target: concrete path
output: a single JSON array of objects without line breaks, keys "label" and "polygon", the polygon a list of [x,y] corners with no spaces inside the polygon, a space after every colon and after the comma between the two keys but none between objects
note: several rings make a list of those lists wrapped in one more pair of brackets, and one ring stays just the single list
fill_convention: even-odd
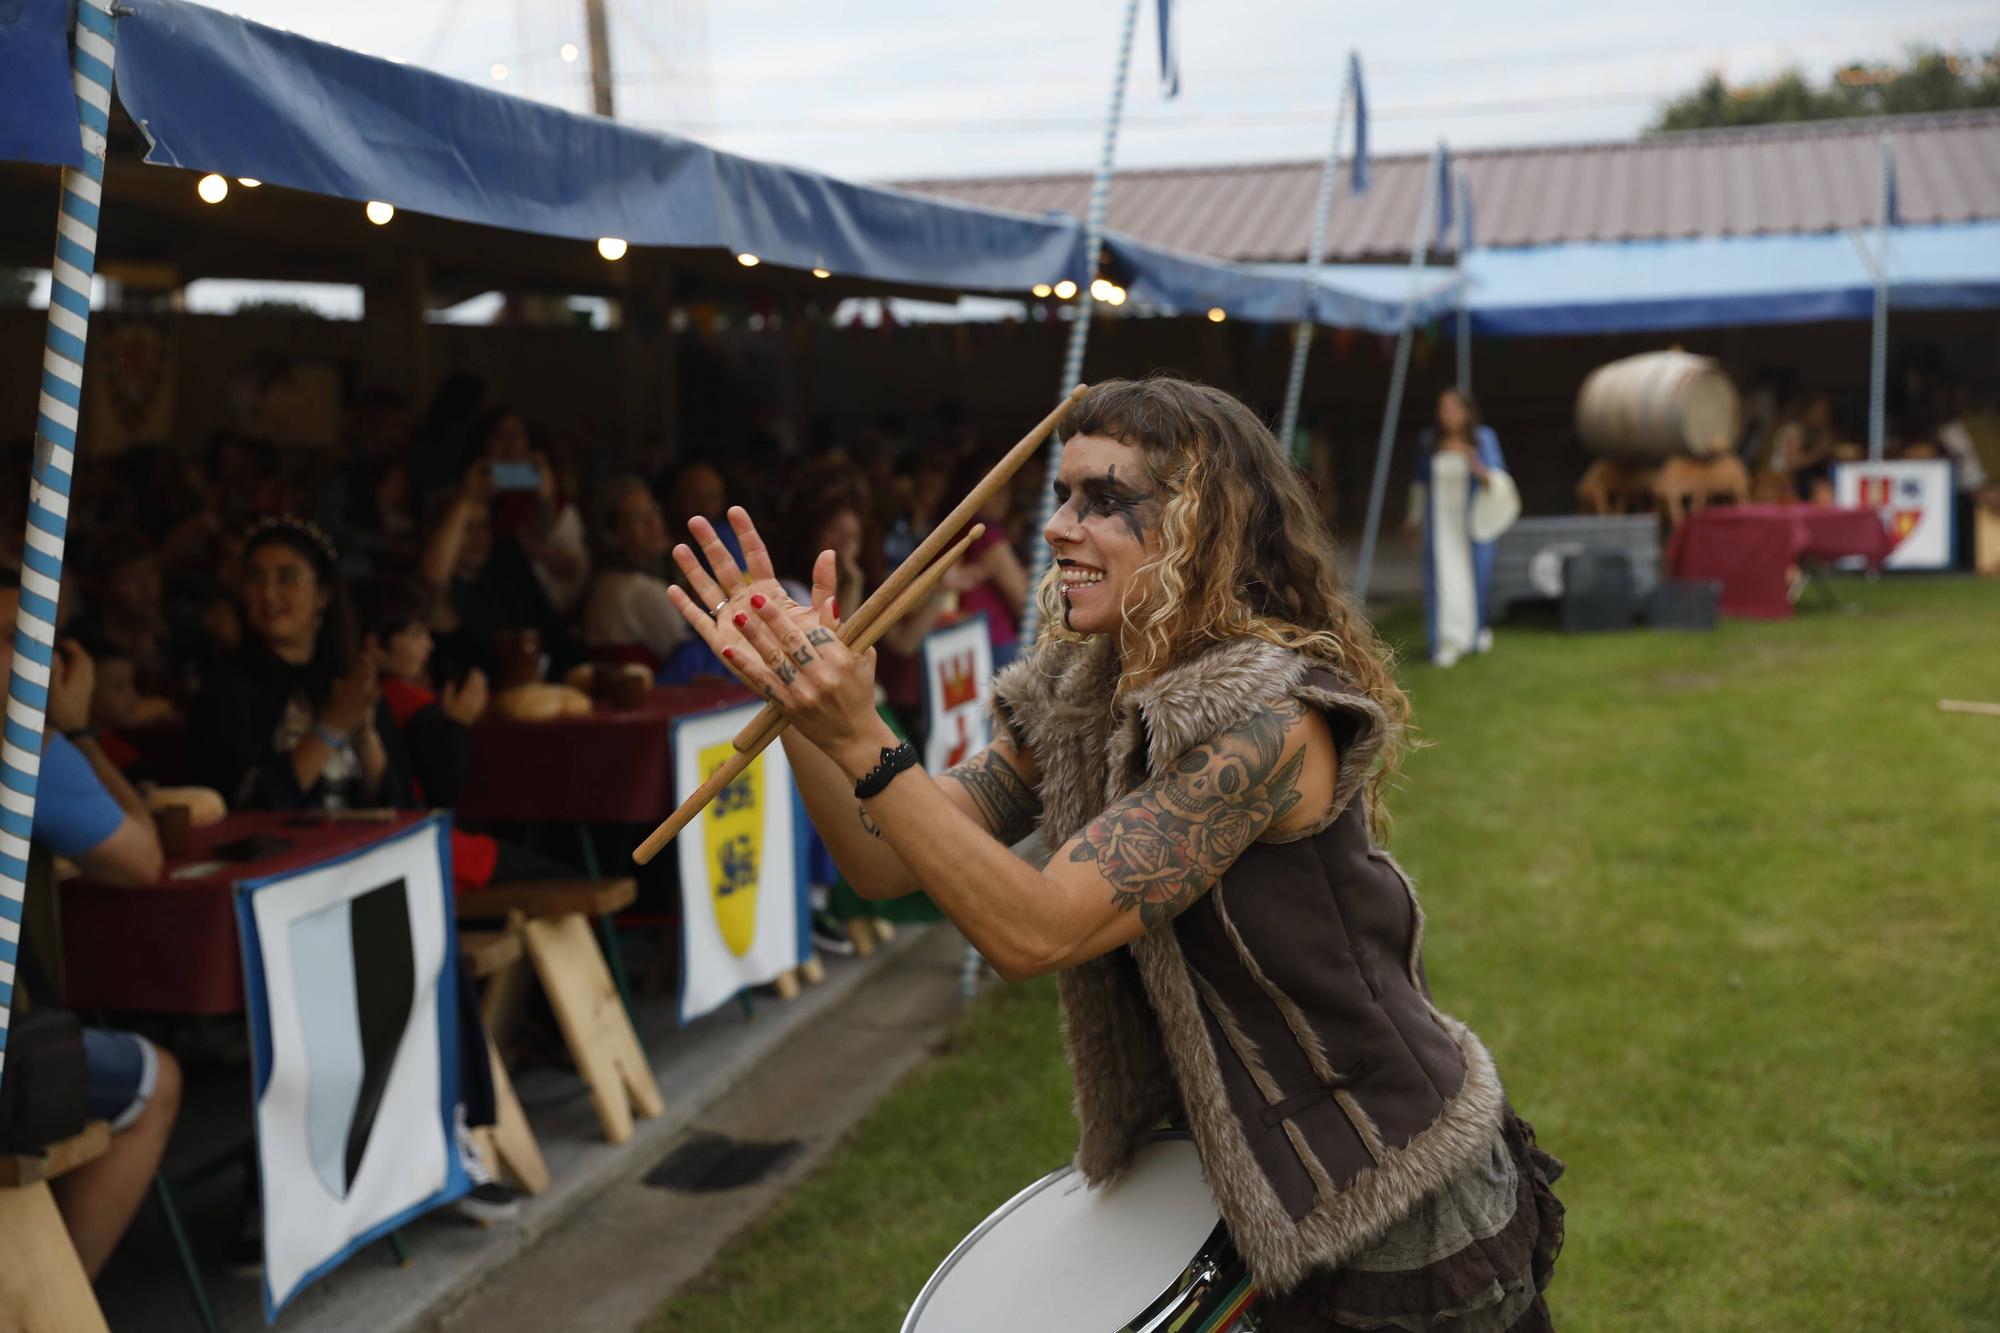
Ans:
[{"label": "concrete path", "polygon": [[[398,1267],[384,1242],[369,1248],[299,1295],[277,1322],[285,1333],[407,1333],[447,1325],[455,1329],[597,1329],[630,1327],[676,1281],[684,1279],[784,1186],[771,1182],[729,1193],[682,1195],[634,1183],[699,1125],[744,1138],[806,1138],[805,1151],[780,1178],[791,1182],[926,1053],[954,1010],[962,940],[950,926],[907,927],[869,959],[828,959],[826,981],[787,1003],[763,997],[750,1021],[733,1004],[682,1029],[675,1027],[671,997],[640,1000],[639,1029],[668,1106],[662,1118],[638,1121],[634,1138],[620,1148],[605,1144],[583,1084],[572,1073],[535,1069],[516,1083],[553,1177],[550,1190],[523,1203],[518,1219],[484,1230],[443,1209],[405,1228],[413,1261]],[[110,1328],[170,1332],[199,1329],[160,1212],[149,1204],[98,1283]],[[234,1280],[219,1272],[219,1254],[240,1213],[241,1173],[233,1168],[181,1197],[182,1212],[201,1261],[219,1327],[226,1333],[264,1329],[259,1284]],[[218,1134],[241,1137],[248,1087],[224,1079],[184,1106],[170,1158],[208,1157]],[[578,1255],[590,1256],[599,1291],[585,1301],[586,1285],[564,1277],[579,1270]],[[809,1110],[812,1117],[779,1132],[787,1114]],[[609,1244],[619,1235],[630,1241],[613,1264]]]},{"label": "concrete path", "polygon": [[763,1144],[799,1139],[802,1148],[766,1179],[733,1189],[689,1194],[645,1182],[642,1175],[664,1154],[630,1155],[631,1171],[476,1286],[467,1298],[433,1325],[443,1333],[553,1329],[623,1330],[638,1327],[663,1300],[698,1274],[740,1230],[780,1201],[827,1156],[880,1098],[933,1051],[955,1009],[962,941],[950,927],[937,927],[894,964],[863,980],[841,1003],[799,1027],[760,1060],[757,1068],[694,1120],[677,1140],[709,1132]]}]

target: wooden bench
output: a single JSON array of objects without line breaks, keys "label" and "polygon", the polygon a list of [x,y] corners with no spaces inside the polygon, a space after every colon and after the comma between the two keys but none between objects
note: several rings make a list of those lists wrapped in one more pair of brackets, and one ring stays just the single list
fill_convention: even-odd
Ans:
[{"label": "wooden bench", "polygon": [[517,911],[529,919],[551,919],[577,913],[595,920],[618,995],[630,1016],[635,1013],[621,949],[612,917],[636,902],[636,880],[628,878],[555,880],[503,884],[460,895],[454,901],[459,920],[504,920]]},{"label": "wooden bench", "polygon": [[0,1327],[25,1333],[108,1333],[108,1326],[49,1189],[47,1182],[103,1155],[109,1149],[111,1134],[105,1122],[91,1122],[77,1135],[36,1154],[0,1155]]},{"label": "wooden bench", "polygon": [[[521,1190],[531,1195],[540,1193],[549,1186],[549,1172],[532,1129],[518,1099],[489,1027],[487,1034],[487,1047],[495,1098],[496,1124],[474,1128],[471,1134],[489,1170],[498,1176],[502,1168]],[[517,973],[524,956],[523,940],[518,930],[462,931],[459,936],[461,958],[475,980],[484,982]]]},{"label": "wooden bench", "polygon": [[[634,1115],[649,1117],[662,1114],[665,1104],[632,1024],[628,995],[606,966],[607,956],[620,979],[616,940],[609,928],[610,915],[636,900],[636,881],[628,879],[552,881],[498,887],[459,896],[456,910],[460,920],[502,918],[524,948],[553,1010],[576,1069],[590,1087],[594,1108],[610,1142],[623,1143],[632,1135]],[[506,980],[520,970],[509,965],[499,970],[485,1010],[490,1026],[498,1026],[517,983]],[[585,918],[595,916],[606,937],[601,952]]]}]

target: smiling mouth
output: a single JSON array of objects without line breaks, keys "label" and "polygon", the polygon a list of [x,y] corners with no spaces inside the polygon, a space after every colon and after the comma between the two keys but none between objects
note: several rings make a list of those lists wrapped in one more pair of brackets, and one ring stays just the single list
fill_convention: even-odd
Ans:
[{"label": "smiling mouth", "polygon": [[1100,583],[1104,580],[1105,575],[1103,571],[1062,560],[1059,564],[1059,575],[1062,591],[1066,595],[1074,591]]}]

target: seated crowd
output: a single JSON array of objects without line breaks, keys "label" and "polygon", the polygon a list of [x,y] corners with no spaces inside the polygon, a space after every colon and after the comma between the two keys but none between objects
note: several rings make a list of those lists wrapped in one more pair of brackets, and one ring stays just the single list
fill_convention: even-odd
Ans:
[{"label": "seated crowd", "polygon": [[[698,515],[728,534],[727,504],[750,496],[768,531],[786,535],[779,573],[803,585],[819,549],[839,553],[841,604],[857,607],[993,460],[959,430],[908,443],[896,428],[870,430],[847,447],[787,458],[766,438],[714,462],[689,457],[653,476],[619,456],[567,456],[517,410],[481,407],[460,376],[421,421],[379,395],[357,406],[347,449],[316,452],[220,433],[199,457],[161,443],[80,462],[75,479],[34,840],[42,892],[54,894],[54,857],[96,882],[139,887],[160,881],[164,856],[147,797],[160,784],[210,787],[229,810],[452,809],[464,786],[473,729],[528,674],[559,681],[583,663],[640,664],[662,684],[725,673],[668,602],[673,547]],[[129,1032],[83,1029],[91,1114],[115,1129],[112,1152],[64,1180],[56,1196],[88,1272],[96,1275],[145,1196],[176,1116],[182,1074],[167,1046]],[[954,616],[984,613],[998,662],[1012,656],[1027,586],[1024,551],[1034,508],[1002,495],[981,516],[990,532],[938,593],[882,642],[883,700],[911,733],[921,729],[920,641]],[[516,841],[455,825],[451,864],[460,893],[499,882],[573,877],[576,871]],[[19,605],[29,447],[0,449],[0,653],[11,653]],[[15,1015],[62,997],[26,968]],[[255,1209],[249,1206],[240,1257],[255,1269]]]}]

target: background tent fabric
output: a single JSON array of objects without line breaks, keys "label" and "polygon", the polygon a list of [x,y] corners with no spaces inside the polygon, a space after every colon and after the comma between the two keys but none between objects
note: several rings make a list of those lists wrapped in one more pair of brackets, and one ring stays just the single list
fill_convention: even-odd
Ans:
[{"label": "background tent fabric", "polygon": [[[1879,231],[1806,235],[1714,237],[1675,240],[1583,243],[1474,251],[1465,259],[1474,331],[1486,335],[1556,335],[1628,332],[1871,318],[1875,282],[1859,245],[1877,246]],[[1973,309],[2000,306],[2000,222],[1892,228],[1888,248],[1892,309]]]},{"label": "background tent fabric", "polygon": [[[1304,265],[1276,264],[1240,265],[1177,252],[1109,232],[1104,241],[1114,269],[1125,275],[1133,299],[1175,314],[1203,315],[1212,307],[1221,307],[1229,318],[1278,323],[1312,322],[1392,334],[1401,330],[1405,303],[1410,293],[1409,268],[1399,265],[1335,265],[1322,268],[1315,283]],[[1419,279],[1414,322],[1421,323],[1452,307],[1458,279],[1450,270],[1438,270]]]},{"label": "background tent fabric", "polygon": [[298,36],[178,0],[133,0],[134,13],[120,21],[119,99],[149,140],[148,162],[244,176],[337,197],[374,200],[454,220],[587,240],[610,234],[641,245],[724,248],[799,269],[824,267],[847,276],[956,289],[1020,291],[1064,273],[1074,265],[1075,224],[930,199],[719,152],[689,140],[570,112]]},{"label": "background tent fabric", "polygon": [[84,164],[68,48],[69,6],[62,0],[0,0],[0,80],[0,159],[79,167]]},{"label": "background tent fabric", "polygon": [[[583,240],[611,234],[638,245],[720,248],[796,269],[826,268],[845,276],[889,283],[1018,294],[1065,277],[1085,283],[1080,223],[1059,212],[1037,217],[835,178],[714,150],[693,141],[578,114],[291,34],[182,0],[133,0],[133,12],[120,20],[117,96],[146,137],[148,163],[247,177],[333,197],[374,200],[452,220]],[[1169,313],[1200,315],[1217,306],[1239,319],[1290,323],[1305,318],[1391,333],[1399,328],[1406,291],[1391,271],[1329,270],[1314,289],[1288,266],[1251,266],[1183,254],[1112,234],[1105,239],[1114,266],[1139,301]],[[21,46],[20,77],[0,94],[8,128],[0,155],[49,162],[77,152],[59,0],[29,0],[22,21],[1,30]]]}]

